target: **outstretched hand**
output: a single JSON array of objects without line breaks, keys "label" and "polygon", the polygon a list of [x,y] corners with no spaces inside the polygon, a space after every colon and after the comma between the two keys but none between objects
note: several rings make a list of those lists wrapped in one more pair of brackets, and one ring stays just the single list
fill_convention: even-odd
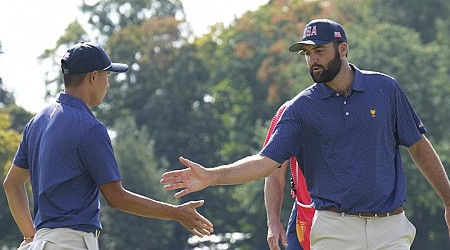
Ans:
[{"label": "outstretched hand", "polygon": [[178,206],[179,211],[177,215],[177,219],[180,224],[192,233],[197,236],[202,237],[205,235],[210,235],[213,231],[213,225],[210,221],[200,214],[198,213],[196,209],[204,204],[203,200],[199,201],[193,201],[187,202]]},{"label": "outstretched hand", "polygon": [[182,157],[178,158],[182,164],[189,167],[181,170],[170,171],[163,174],[160,183],[165,184],[164,189],[166,190],[183,189],[175,194],[174,197],[179,198],[190,193],[198,191],[208,187],[208,171],[202,166],[196,163]]}]

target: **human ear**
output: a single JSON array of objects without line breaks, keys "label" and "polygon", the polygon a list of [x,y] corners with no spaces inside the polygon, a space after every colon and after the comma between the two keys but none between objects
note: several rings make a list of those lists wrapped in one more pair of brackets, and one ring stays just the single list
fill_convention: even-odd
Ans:
[{"label": "human ear", "polygon": [[340,45],[339,43],[339,52],[341,56],[346,56],[348,53],[348,44],[344,42],[343,41]]},{"label": "human ear", "polygon": [[99,71],[94,70],[96,71],[93,71],[91,72],[92,76],[91,74],[91,79],[95,81],[96,76],[97,78],[98,72]]}]

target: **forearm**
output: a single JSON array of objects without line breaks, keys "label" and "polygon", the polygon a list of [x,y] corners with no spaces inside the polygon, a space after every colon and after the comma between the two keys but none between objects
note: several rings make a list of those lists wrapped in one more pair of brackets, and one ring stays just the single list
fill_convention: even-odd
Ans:
[{"label": "forearm", "polygon": [[151,218],[164,219],[177,221],[184,227],[195,235],[201,237],[205,235],[209,235],[213,230],[213,224],[196,211],[197,208],[203,205],[203,201],[192,201],[184,203],[180,205],[173,205],[155,200],[138,194],[133,193],[123,188],[120,181],[116,181],[100,185],[99,187],[109,206],[116,209],[132,214],[144,217]]},{"label": "forearm", "polygon": [[32,220],[29,207],[27,192],[24,184],[17,187],[5,187],[5,191],[7,198],[9,207],[12,215],[15,221],[24,237],[32,237],[35,233],[35,229]]},{"label": "forearm", "polygon": [[265,178],[264,194],[264,198],[267,215],[267,222],[269,226],[273,222],[279,222],[280,218],[281,208],[283,200],[285,182],[286,164],[283,164],[282,168],[275,170],[272,174]]},{"label": "forearm", "polygon": [[443,201],[446,207],[450,207],[450,185],[448,177],[444,167],[439,157],[430,143],[424,135],[421,140],[408,149],[411,156],[413,160],[419,169],[436,191],[440,197]]},{"label": "forearm", "polygon": [[211,185],[228,185],[244,183],[250,181],[262,178],[270,175],[280,164],[268,158],[261,155],[252,155],[228,165],[207,169],[210,175],[211,179]]},{"label": "forearm", "polygon": [[177,220],[177,215],[178,211],[175,205],[170,204],[158,201],[129,191],[124,189],[120,195],[114,195],[115,199],[108,201],[108,205],[116,209],[132,214],[148,218],[154,218],[172,220]]}]

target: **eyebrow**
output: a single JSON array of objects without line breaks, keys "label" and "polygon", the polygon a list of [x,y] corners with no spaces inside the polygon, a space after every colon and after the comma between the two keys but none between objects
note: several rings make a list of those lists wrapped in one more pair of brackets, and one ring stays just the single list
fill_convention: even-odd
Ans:
[{"label": "eyebrow", "polygon": [[326,46],[322,44],[320,45],[314,45],[313,44],[312,49],[322,48],[325,48]]},{"label": "eyebrow", "polygon": [[320,45],[312,45],[312,46],[311,48],[306,50],[304,49],[302,49],[298,52],[299,54],[304,53],[307,51],[321,48],[326,48],[326,46],[322,44]]}]

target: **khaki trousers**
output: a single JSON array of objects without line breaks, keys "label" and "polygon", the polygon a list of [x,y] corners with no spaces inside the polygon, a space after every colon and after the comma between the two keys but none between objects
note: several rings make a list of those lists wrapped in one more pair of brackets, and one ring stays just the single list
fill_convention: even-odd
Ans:
[{"label": "khaki trousers", "polygon": [[311,233],[311,250],[329,250],[334,249],[357,250],[409,250],[416,234],[416,230],[414,226],[407,218],[404,212],[400,214],[386,217],[370,218],[361,218],[357,216],[347,215],[343,215],[339,213],[327,211],[316,211],[313,219]]},{"label": "khaki trousers", "polygon": [[33,242],[25,246],[18,248],[18,250],[99,250],[98,241],[96,237],[93,234],[67,228],[60,228],[52,229],[44,228],[37,231],[34,238]]}]

